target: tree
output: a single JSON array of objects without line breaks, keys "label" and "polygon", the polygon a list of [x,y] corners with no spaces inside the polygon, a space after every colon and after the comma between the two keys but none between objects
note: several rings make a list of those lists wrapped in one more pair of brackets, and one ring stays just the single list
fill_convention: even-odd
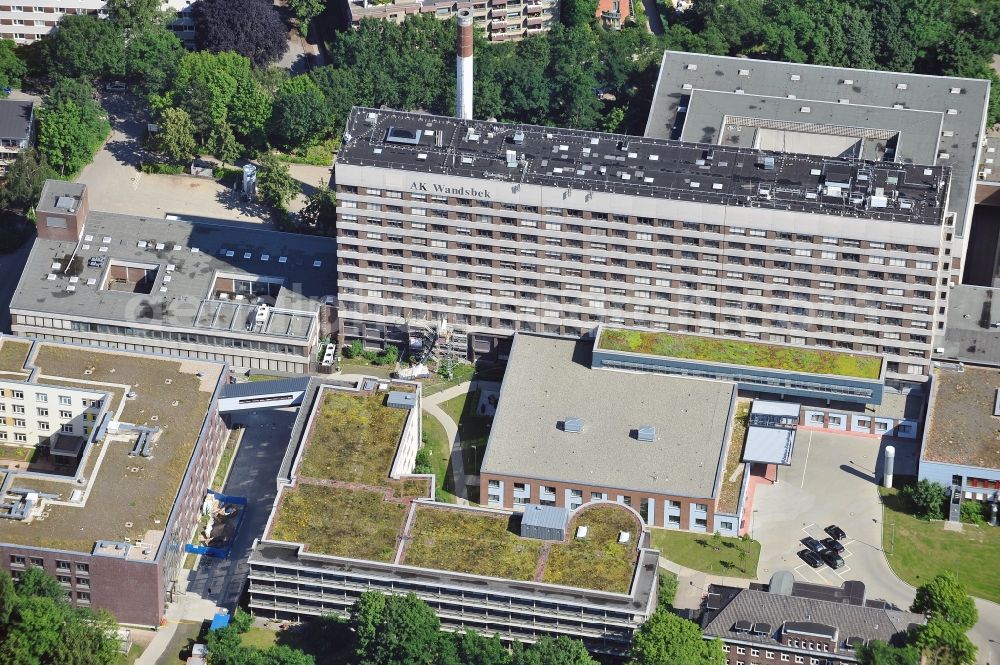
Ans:
[{"label": "tree", "polygon": [[166,12],[161,11],[162,5],[162,0],[106,0],[105,6],[110,22],[116,26],[129,40],[136,35],[141,34],[154,28],[161,28],[165,26],[169,16]]},{"label": "tree", "polygon": [[678,577],[674,574],[667,571],[661,570],[659,571],[657,605],[658,609],[669,611],[672,607],[678,588]]},{"label": "tree", "polygon": [[904,494],[913,505],[917,515],[931,519],[940,519],[942,512],[942,507],[947,498],[947,492],[944,486],[928,479],[923,479],[913,485],[909,485],[903,490]]},{"label": "tree", "polygon": [[26,211],[37,203],[45,180],[52,174],[44,157],[34,148],[29,148],[20,152],[15,160],[8,169],[0,194],[0,208]]},{"label": "tree", "polygon": [[15,586],[18,595],[22,597],[43,597],[59,602],[65,602],[68,598],[66,592],[54,578],[46,574],[43,568],[31,565],[21,576]]},{"label": "tree", "polygon": [[658,610],[636,632],[630,652],[629,665],[725,665],[726,659],[718,640],[706,641],[697,625],[670,612]]},{"label": "tree", "polygon": [[982,525],[985,521],[983,514],[984,504],[978,501],[972,500],[967,500],[962,502],[960,509],[960,518],[962,522],[971,524]]},{"label": "tree", "polygon": [[303,221],[322,235],[332,235],[334,230],[336,218],[336,192],[322,183],[307,197],[307,203],[299,215]]},{"label": "tree", "polygon": [[6,87],[19,88],[21,84],[21,80],[27,73],[27,66],[17,54],[15,50],[16,45],[13,40],[5,39],[0,41],[0,96],[6,96]]},{"label": "tree", "polygon": [[14,583],[9,573],[4,570],[0,570],[0,626],[6,626],[16,605],[17,599]]},{"label": "tree", "polygon": [[89,162],[98,148],[110,131],[110,126],[94,102],[81,106],[70,100],[59,104],[50,105],[46,103],[39,112],[40,127],[38,141],[38,149],[50,165],[62,175],[75,174]]},{"label": "tree", "polygon": [[541,638],[531,646],[514,650],[512,656],[512,665],[598,665],[580,641],[571,639],[564,636],[560,636],[556,638],[546,637]]},{"label": "tree", "polygon": [[287,165],[281,162],[270,153],[261,158],[257,176],[257,188],[263,200],[275,208],[283,209],[300,190],[298,182],[291,176]]},{"label": "tree", "polygon": [[212,132],[209,137],[208,144],[209,150],[225,164],[233,164],[239,157],[241,153],[239,145],[229,125],[225,124]]},{"label": "tree", "polygon": [[181,59],[185,52],[182,42],[174,33],[161,26],[152,26],[138,33],[129,41],[126,51],[126,68],[127,76],[137,83],[141,90],[147,94],[163,92],[175,76]]},{"label": "tree", "polygon": [[969,639],[961,626],[943,619],[931,618],[928,623],[914,630],[913,645],[922,655],[924,665],[972,665],[976,662],[977,648]]},{"label": "tree", "polygon": [[194,19],[198,48],[218,52],[232,51],[248,58],[256,67],[263,67],[280,59],[288,49],[287,27],[274,6],[269,0],[199,0],[194,6]]},{"label": "tree", "polygon": [[488,665],[510,665],[512,658],[497,635],[488,638],[472,631],[446,636],[455,641],[458,662],[465,664]]},{"label": "tree", "polygon": [[47,73],[64,77],[94,79],[102,77],[123,75],[125,60],[124,40],[113,24],[90,14],[66,14],[59,22],[57,30],[48,35],[44,41],[44,60]]},{"label": "tree", "polygon": [[911,611],[927,615],[933,619],[939,619],[954,624],[964,631],[973,627],[978,622],[978,612],[974,601],[953,571],[946,571],[939,574],[927,583],[917,588]]},{"label": "tree", "polygon": [[195,137],[195,127],[189,115],[184,109],[176,108],[168,108],[163,110],[160,116],[159,127],[155,142],[158,149],[162,152],[174,163],[186,163],[196,154],[197,144]]},{"label": "tree", "polygon": [[[356,647],[356,653],[363,661],[374,649],[379,627],[384,619],[386,596],[377,592],[365,592],[358,599],[351,608],[350,617],[352,627],[355,633]],[[355,357],[352,355],[348,355],[345,348],[345,357]],[[363,350],[359,340],[355,340],[361,348]]]},{"label": "tree", "polygon": [[425,603],[412,594],[404,596],[389,596],[385,598],[381,621],[376,625],[373,638],[365,641],[366,649],[362,654],[360,634],[358,642],[361,661],[373,665],[424,665],[433,661],[438,649],[438,634],[440,623],[434,611]]},{"label": "tree", "polygon": [[311,21],[325,9],[325,3],[321,0],[288,0],[288,5],[300,23],[300,31],[303,35],[307,34]]},{"label": "tree", "polygon": [[861,665],[919,665],[920,657],[919,651],[911,645],[900,647],[895,647],[879,640],[874,640],[867,644],[858,645],[857,656]]},{"label": "tree", "polygon": [[330,118],[330,111],[322,91],[309,77],[302,75],[288,80],[280,86],[274,100],[271,118],[271,131],[286,148],[290,149],[311,143],[329,128]]},{"label": "tree", "polygon": [[589,24],[594,20],[597,14],[598,6],[597,0],[565,0],[560,7],[560,17],[564,25],[568,27],[572,27]]}]

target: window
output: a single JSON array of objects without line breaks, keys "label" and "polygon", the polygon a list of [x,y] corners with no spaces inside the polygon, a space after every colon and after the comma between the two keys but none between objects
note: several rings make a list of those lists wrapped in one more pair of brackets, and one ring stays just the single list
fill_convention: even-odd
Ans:
[{"label": "window", "polygon": [[78,602],[83,603],[90,604],[90,592],[76,591],[76,598]]},{"label": "window", "polygon": [[65,419],[69,419],[73,417],[73,415],[71,411],[64,410],[60,410],[59,414],[60,418]]},{"label": "window", "polygon": [[49,431],[50,429],[50,424],[46,421],[38,421],[38,428],[41,430],[45,431]]},{"label": "window", "polygon": [[72,423],[68,423],[61,426],[61,432],[70,434],[74,433],[74,427]]},{"label": "window", "polygon": [[37,415],[40,417],[46,417],[50,414],[47,408],[37,408]]},{"label": "window", "polygon": [[23,405],[19,405],[15,404],[14,406],[13,404],[13,413],[17,414],[21,414],[25,413],[25,408]]},{"label": "window", "polygon": [[42,403],[46,403],[47,401],[47,395],[44,393],[36,393],[35,397],[37,402]]},{"label": "window", "polygon": [[25,442],[27,441],[27,437],[25,433],[16,432],[15,434],[14,432],[14,440],[18,442]]},{"label": "window", "polygon": [[56,565],[56,569],[61,571],[65,570],[66,571],[70,570],[70,562],[63,560],[56,560],[55,565]]},{"label": "window", "polygon": [[745,647],[739,646],[737,646],[737,653],[738,655],[742,655],[746,653],[746,651]]},{"label": "window", "polygon": [[24,566],[26,562],[25,556],[21,555],[11,555],[10,558],[11,565],[18,566]]},{"label": "window", "polygon": [[71,405],[72,401],[70,396],[59,395],[59,404],[62,405]]},{"label": "window", "polygon": [[23,391],[14,390],[13,392],[12,390],[12,395],[13,399],[23,400],[24,396]]},{"label": "window", "polygon": [[760,653],[759,649],[753,648],[751,650],[751,656],[758,657],[759,657]]},{"label": "window", "polygon": [[14,426],[16,427],[23,428],[27,425],[24,419],[16,418],[14,420],[13,418]]},{"label": "window", "polygon": [[89,574],[89,564],[85,563],[81,563],[77,562],[75,565],[76,572],[79,574]]}]

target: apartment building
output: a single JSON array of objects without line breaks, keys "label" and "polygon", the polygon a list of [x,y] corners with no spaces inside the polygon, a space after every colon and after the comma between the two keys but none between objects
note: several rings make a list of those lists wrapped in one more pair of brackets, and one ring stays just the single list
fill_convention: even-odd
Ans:
[{"label": "apartment building", "polygon": [[221,361],[240,369],[261,369],[288,372],[308,371],[321,337],[333,328],[333,317],[335,246],[333,239],[243,228],[236,234],[231,226],[174,219],[162,220],[91,211],[85,185],[48,180],[37,206],[39,233],[11,301],[12,331],[34,338]]},{"label": "apartment building", "polygon": [[205,493],[222,453],[228,432],[219,414],[217,394],[229,378],[223,363],[176,359],[0,336],[0,443],[0,566],[17,579],[30,566],[42,567],[58,581],[74,606],[107,609],[121,622],[158,627],[183,560],[183,549],[196,528]]},{"label": "apartment building", "polygon": [[474,25],[482,30],[490,41],[503,41],[516,40],[549,30],[553,24],[559,21],[559,0],[456,0],[389,0],[385,2],[369,0],[341,0],[343,13],[348,21],[356,28],[362,19],[389,20],[400,24],[408,15],[422,13],[432,14],[439,19],[446,20],[455,17],[460,10],[467,9],[472,12]]},{"label": "apartment building", "polygon": [[891,608],[882,601],[866,601],[865,585],[859,581],[846,581],[839,587],[797,582],[789,571],[777,571],[768,584],[751,583],[749,589],[710,584],[702,609],[701,625],[705,639],[718,639],[722,642],[728,665],[771,665],[779,663],[802,665],[847,665],[860,662],[857,648],[876,640],[898,646],[904,643],[909,629],[926,621],[923,615]]},{"label": "apartment building", "polygon": [[624,655],[634,632],[656,608],[658,551],[648,548],[648,537],[634,508],[610,502],[588,502],[565,516],[567,520],[547,542],[518,531],[520,515],[512,511],[435,503],[433,476],[412,474],[420,428],[420,386],[365,377],[352,383],[314,378],[305,394],[278,477],[278,494],[263,534],[249,557],[249,606],[255,615],[293,621],[331,614],[346,616],[361,593],[415,594],[434,609],[446,630],[475,631],[509,640],[532,641],[544,635],[564,635],[583,640],[594,651]]},{"label": "apartment building", "polygon": [[924,381],[930,367],[934,333],[943,328],[955,233],[953,167],[868,158],[879,141],[852,137],[861,157],[820,157],[738,145],[692,142],[469,120],[356,107],[350,116],[338,162],[338,289],[341,336],[374,346],[402,341],[415,326],[446,330],[455,346],[471,354],[487,353],[515,330],[577,336],[601,324],[721,336],[885,355],[887,383]]},{"label": "apartment building", "polygon": [[[77,14],[93,14],[106,18],[105,0],[31,0],[31,3],[0,5],[0,39],[10,39],[19,44],[29,44],[42,38],[55,29],[62,16]],[[176,12],[178,18],[168,26],[186,43],[193,43],[194,27],[190,14],[191,0],[164,0],[165,9]]]}]

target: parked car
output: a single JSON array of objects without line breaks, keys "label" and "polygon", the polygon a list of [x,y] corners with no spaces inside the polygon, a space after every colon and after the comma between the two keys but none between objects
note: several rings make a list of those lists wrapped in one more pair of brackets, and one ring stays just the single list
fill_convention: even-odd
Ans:
[{"label": "parked car", "polygon": [[844,559],[834,551],[828,549],[819,554],[825,562],[832,568],[837,569],[844,567],[845,563]]},{"label": "parked car", "polygon": [[821,541],[826,547],[826,548],[839,554],[843,553],[845,549],[843,545],[837,540],[833,538],[826,538]]},{"label": "parked car", "polygon": [[826,550],[826,547],[821,542],[814,538],[810,537],[806,537],[801,540],[801,543],[808,549],[818,554]]},{"label": "parked car", "polygon": [[106,92],[113,93],[124,93],[127,89],[125,83],[120,81],[114,81],[106,84],[105,88]]},{"label": "parked car", "polygon": [[839,541],[846,539],[847,535],[839,526],[835,525],[830,525],[823,530],[832,538]]},{"label": "parked car", "polygon": [[798,552],[798,556],[809,565],[813,568],[820,568],[824,563],[822,558],[814,552],[807,549],[803,549]]}]

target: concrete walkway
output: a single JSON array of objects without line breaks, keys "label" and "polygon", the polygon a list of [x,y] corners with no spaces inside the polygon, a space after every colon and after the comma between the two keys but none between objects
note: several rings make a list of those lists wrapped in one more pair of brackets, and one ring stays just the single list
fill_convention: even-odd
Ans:
[{"label": "concrete walkway", "polygon": [[166,622],[156,632],[151,642],[136,661],[134,665],[156,665],[157,661],[164,655],[180,624],[195,622],[199,624],[212,618],[217,610],[217,606],[213,600],[187,593],[187,575],[191,571],[184,569],[178,583],[178,589],[186,589],[175,593],[173,602],[169,603],[165,612]]},{"label": "concrete walkway", "polygon": [[467,494],[467,477],[464,467],[464,458],[457,425],[447,413],[439,406],[449,400],[467,393],[474,389],[475,382],[466,382],[427,397],[423,398],[423,407],[425,411],[440,422],[452,444],[450,461],[454,490],[459,505],[469,505]]},{"label": "concrete walkway", "polygon": [[735,587],[748,588],[751,580],[743,578],[709,574],[682,566],[661,556],[659,560],[659,566],[663,569],[674,573],[678,578],[678,589],[673,604],[675,608],[684,609],[696,609],[700,607],[703,599],[708,590],[709,585],[715,584]]}]

